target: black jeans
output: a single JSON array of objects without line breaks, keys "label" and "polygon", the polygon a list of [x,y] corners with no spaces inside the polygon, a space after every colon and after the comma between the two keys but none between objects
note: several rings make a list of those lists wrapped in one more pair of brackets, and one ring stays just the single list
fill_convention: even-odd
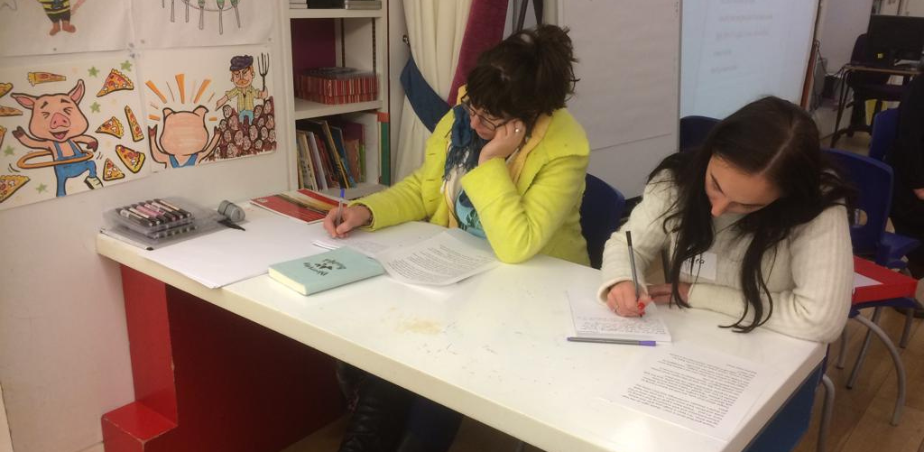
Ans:
[{"label": "black jeans", "polygon": [[338,381],[352,408],[353,413],[340,447],[340,452],[445,452],[451,447],[462,418],[461,414],[340,361],[337,368]]}]

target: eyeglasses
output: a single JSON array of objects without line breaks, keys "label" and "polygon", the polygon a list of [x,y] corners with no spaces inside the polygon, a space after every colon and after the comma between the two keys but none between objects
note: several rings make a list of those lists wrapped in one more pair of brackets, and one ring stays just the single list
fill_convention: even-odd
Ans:
[{"label": "eyeglasses", "polygon": [[476,111],[474,107],[471,104],[470,100],[466,99],[462,99],[461,103],[467,110],[470,116],[474,117],[478,117],[481,123],[488,129],[493,131],[511,121],[511,119],[501,120],[500,122],[496,122],[499,120],[492,120],[480,113]]}]

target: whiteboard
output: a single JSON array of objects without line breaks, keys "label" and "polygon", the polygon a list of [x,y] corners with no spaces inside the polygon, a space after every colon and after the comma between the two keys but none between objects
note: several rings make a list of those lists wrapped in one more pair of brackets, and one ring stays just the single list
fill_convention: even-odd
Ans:
[{"label": "whiteboard", "polygon": [[578,81],[575,96],[568,102],[568,108],[586,130],[592,151],[590,172],[606,181],[629,197],[641,194],[648,174],[662,158],[676,151],[679,109],[680,0],[610,0],[604,1],[582,0],[558,1],[558,24],[569,28],[579,63],[574,67]]},{"label": "whiteboard", "polygon": [[813,39],[818,2],[814,0],[755,0],[730,2],[726,0],[684,0],[682,13],[681,116],[696,115],[724,118],[749,102],[767,95],[774,95],[798,104],[801,100]]}]

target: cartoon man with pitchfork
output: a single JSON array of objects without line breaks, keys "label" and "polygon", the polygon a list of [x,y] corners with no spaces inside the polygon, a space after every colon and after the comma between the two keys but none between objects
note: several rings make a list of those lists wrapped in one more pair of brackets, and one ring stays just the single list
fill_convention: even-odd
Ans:
[{"label": "cartoon man with pitchfork", "polygon": [[265,99],[269,96],[266,87],[265,78],[268,73],[268,55],[264,63],[264,58],[261,54],[260,66],[260,74],[263,79],[263,90],[259,91],[251,85],[256,75],[252,64],[254,59],[251,55],[233,56],[230,63],[231,81],[236,87],[226,92],[216,103],[216,109],[220,108],[232,99],[237,98],[237,110],[239,114],[239,119],[243,124],[245,117],[249,119],[248,124],[252,124],[254,120],[254,111],[255,99]]}]

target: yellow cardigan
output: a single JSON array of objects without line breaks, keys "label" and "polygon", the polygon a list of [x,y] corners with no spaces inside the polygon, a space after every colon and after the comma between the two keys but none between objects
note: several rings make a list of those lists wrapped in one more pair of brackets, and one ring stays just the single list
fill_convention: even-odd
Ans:
[{"label": "yellow cardigan", "polygon": [[[581,232],[579,211],[583,193],[590,149],[584,130],[564,108],[554,112],[541,137],[539,126],[530,141],[537,140],[519,170],[519,177],[515,184],[503,159],[492,159],[474,168],[461,178],[461,184],[476,210],[488,240],[499,259],[507,263],[523,262],[540,253],[589,266],[586,244]],[[368,228],[374,230],[409,221],[428,219],[432,223],[444,226],[449,225],[450,209],[440,191],[454,114],[451,110],[440,122],[427,142],[425,161],[415,172],[390,188],[353,202],[368,207],[373,214],[373,223]]]}]

